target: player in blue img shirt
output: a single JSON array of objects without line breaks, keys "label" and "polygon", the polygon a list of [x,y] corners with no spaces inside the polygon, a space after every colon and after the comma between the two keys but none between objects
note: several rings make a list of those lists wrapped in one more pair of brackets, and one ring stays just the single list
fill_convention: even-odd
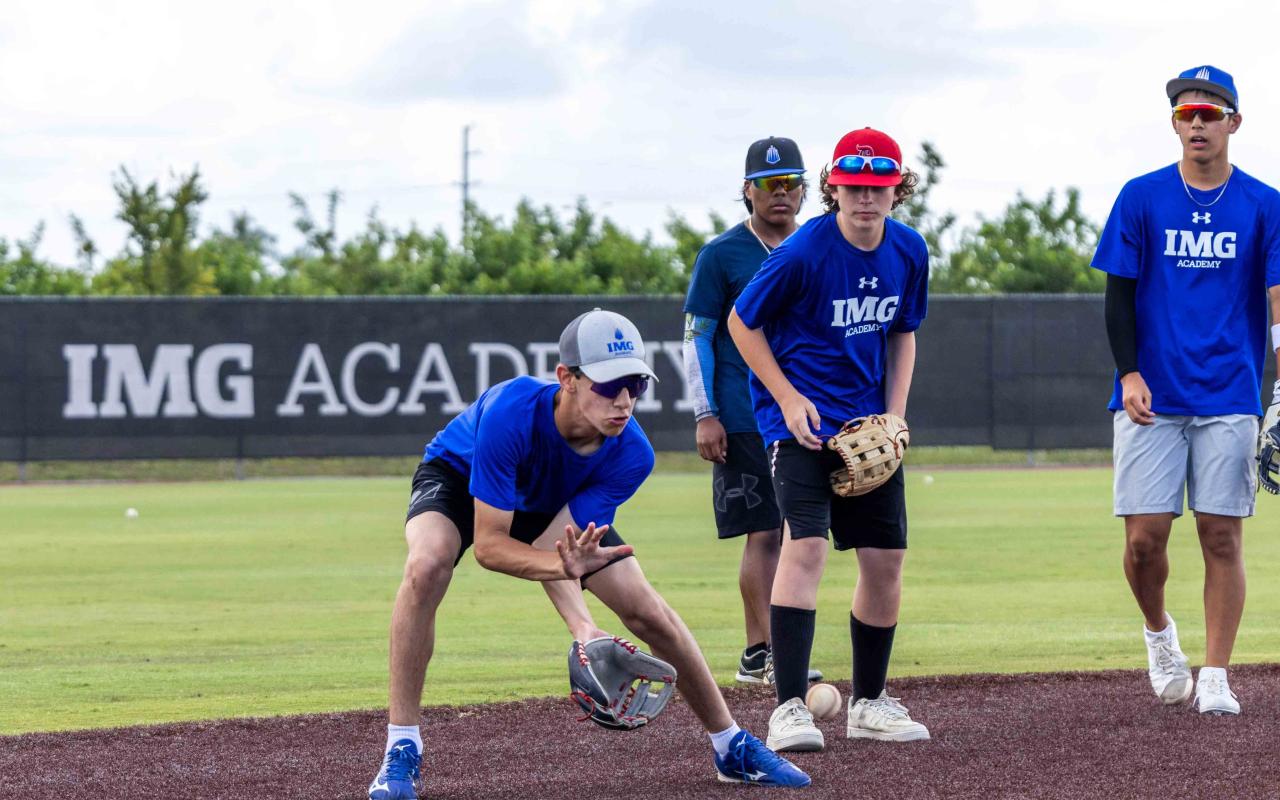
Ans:
[{"label": "player in blue img shirt", "polygon": [[[719,539],[745,538],[739,570],[739,589],[743,601],[746,641],[734,679],[744,683],[766,683],[770,639],[769,601],[781,546],[781,521],[771,481],[764,444],[757,429],[748,386],[748,369],[728,332],[727,319],[735,301],[767,256],[797,228],[796,217],[806,197],[805,169],[799,148],[791,138],[770,137],[753,142],[748,148],[741,196],[749,217],[706,244],[698,253],[685,304],[684,367],[689,393],[694,402],[697,450],[703,459],[712,462],[713,510]],[[811,669],[810,679],[821,681],[821,673]]]},{"label": "player in blue img shirt", "polygon": [[644,342],[634,324],[617,313],[596,309],[573,319],[560,338],[556,382],[522,376],[491,387],[426,445],[424,457],[413,478],[405,529],[409,553],[392,615],[390,639],[389,726],[382,764],[368,791],[369,800],[415,800],[422,773],[421,698],[427,665],[433,653],[436,613],[465,550],[474,543],[476,560],[485,568],[541,583],[576,640],[583,642],[606,634],[597,628],[584,601],[583,589],[589,590],[619,617],[631,632],[677,669],[678,689],[711,738],[717,777],[723,781],[794,787],[807,786],[810,778],[735,723],[696,642],[682,620],[651,586],[612,523],[618,507],[633,495],[652,470],[655,453],[632,413],[636,400],[656,377],[645,360]]},{"label": "player in blue img shirt", "polygon": [[808,222],[772,252],[737,300],[728,322],[732,336],[752,373],[751,392],[759,431],[767,444],[774,486],[784,522],[783,544],[771,594],[770,621],[777,706],[771,715],[767,745],[777,751],[822,750],[825,742],[804,702],[815,623],[817,592],[832,537],[836,550],[856,550],[858,572],[849,621],[852,644],[853,688],[847,711],[847,736],[888,741],[927,739],[930,733],[884,690],[901,599],[901,580],[907,537],[904,475],[900,468],[886,484],[860,497],[835,496],[828,475],[845,464],[822,443],[855,417],[888,412],[904,417],[915,361],[915,332],[927,313],[928,249],[920,234],[889,217],[892,208],[910,197],[918,178],[902,166],[901,150],[890,136],[867,127],[842,136],[819,182],[826,213]]},{"label": "player in blue img shirt", "polygon": [[[1181,143],[1180,161],[1128,182],[1119,194],[1100,239],[1092,266],[1107,273],[1106,325],[1116,364],[1116,382],[1109,406],[1114,418],[1114,514],[1125,519],[1124,573],[1144,618],[1150,683],[1165,704],[1181,704],[1193,696],[1200,713],[1238,715],[1241,705],[1228,684],[1227,670],[1246,599],[1242,541],[1243,519],[1254,514],[1264,352],[1280,349],[1280,324],[1267,336],[1268,301],[1273,322],[1280,322],[1280,194],[1229,162],[1228,142],[1243,124],[1233,76],[1208,65],[1189,69],[1167,83],[1166,92],[1172,106],[1172,128]],[[1166,612],[1164,590],[1169,571],[1167,548],[1173,519],[1183,513],[1184,491],[1195,519],[1204,562],[1205,660],[1194,681],[1172,617]],[[1263,430],[1274,429],[1280,406],[1280,384],[1276,382]]]}]

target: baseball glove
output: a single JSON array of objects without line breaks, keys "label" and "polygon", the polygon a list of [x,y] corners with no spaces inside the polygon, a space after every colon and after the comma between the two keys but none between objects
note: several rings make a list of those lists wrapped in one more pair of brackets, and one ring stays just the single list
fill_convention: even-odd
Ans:
[{"label": "baseball glove", "polygon": [[1257,456],[1258,466],[1258,479],[1260,487],[1273,495],[1280,494],[1280,451],[1280,421],[1261,433],[1260,448]]},{"label": "baseball glove", "polygon": [[[572,699],[579,705],[585,714],[579,721],[588,719],[605,728],[616,730],[634,730],[647,724],[661,712],[674,692],[676,672],[673,666],[642,651],[629,641],[616,637],[599,637],[583,643],[574,640],[568,659]],[[659,690],[654,690],[653,683],[661,683]]]},{"label": "baseball glove", "polygon": [[833,493],[843,497],[859,496],[872,491],[887,482],[901,464],[909,441],[909,429],[904,419],[888,413],[857,418],[846,423],[838,433],[827,441],[827,447],[841,456],[846,466],[832,472],[830,477]]}]

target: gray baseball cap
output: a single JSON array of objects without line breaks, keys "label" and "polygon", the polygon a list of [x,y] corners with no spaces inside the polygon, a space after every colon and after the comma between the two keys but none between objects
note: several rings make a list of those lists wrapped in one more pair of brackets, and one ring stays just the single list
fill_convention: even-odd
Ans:
[{"label": "gray baseball cap", "polygon": [[594,382],[601,383],[632,375],[645,375],[657,382],[657,377],[645,360],[644,342],[636,326],[625,317],[617,313],[596,308],[575,318],[564,330],[559,341],[559,361],[569,367],[577,367]]}]

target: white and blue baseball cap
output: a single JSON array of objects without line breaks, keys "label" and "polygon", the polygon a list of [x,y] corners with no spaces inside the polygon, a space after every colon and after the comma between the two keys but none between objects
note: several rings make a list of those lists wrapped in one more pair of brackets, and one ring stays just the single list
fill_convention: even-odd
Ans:
[{"label": "white and blue baseball cap", "polygon": [[564,330],[559,341],[559,359],[564,365],[577,368],[595,383],[603,383],[631,375],[644,375],[657,382],[657,376],[645,360],[644,342],[636,326],[623,315],[596,308],[575,318]]},{"label": "white and blue baseball cap", "polygon": [[1205,65],[1185,70],[1166,84],[1166,91],[1171,104],[1175,103],[1178,95],[1189,90],[1200,90],[1221,96],[1229,102],[1232,109],[1239,110],[1238,96],[1232,76],[1224,71],[1209,65]]}]

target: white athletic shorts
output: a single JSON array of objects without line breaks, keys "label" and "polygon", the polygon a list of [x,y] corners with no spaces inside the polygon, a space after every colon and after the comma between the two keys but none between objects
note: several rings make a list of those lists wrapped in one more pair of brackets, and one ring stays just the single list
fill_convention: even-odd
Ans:
[{"label": "white athletic shorts", "polygon": [[1132,422],[1124,410],[1114,411],[1114,512],[1116,516],[1155,513],[1182,514],[1184,484],[1192,511],[1234,517],[1253,516],[1257,486],[1255,461],[1259,422],[1257,416],[1241,414],[1214,416],[1175,416],[1157,415],[1152,426],[1141,426]]}]

